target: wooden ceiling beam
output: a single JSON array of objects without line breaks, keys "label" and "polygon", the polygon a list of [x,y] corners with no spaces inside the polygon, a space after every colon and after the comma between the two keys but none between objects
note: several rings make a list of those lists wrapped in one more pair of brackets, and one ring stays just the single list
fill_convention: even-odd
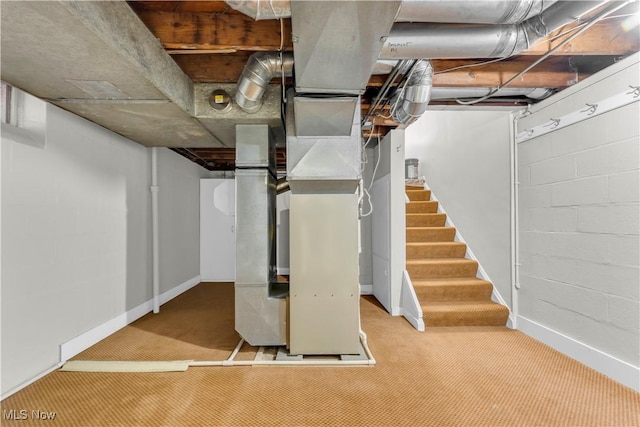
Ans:
[{"label": "wooden ceiling beam", "polygon": [[[558,56],[567,55],[601,55],[624,56],[640,50],[640,39],[637,29],[630,31],[625,31],[623,24],[626,17],[608,19],[600,22],[596,24],[582,34],[553,53],[552,55]],[[522,52],[521,55],[540,55],[544,54],[561,43],[561,41],[573,33],[567,33],[566,35],[557,37],[570,29],[574,26],[565,26],[530,48]]]},{"label": "wooden ceiling beam", "polygon": [[[478,66],[468,67],[483,62],[479,60],[432,60],[435,73],[433,80],[433,86],[452,87],[495,87],[503,83],[534,62],[537,58],[529,56],[520,56],[506,60]],[[509,87],[531,88],[542,87],[565,88],[591,75],[591,72],[582,72],[572,68],[569,57],[553,57],[546,60],[510,84]],[[369,87],[380,87],[387,76],[372,76],[368,83]],[[467,67],[459,69],[443,72],[458,67]]]},{"label": "wooden ceiling beam", "polygon": [[[279,50],[281,45],[281,28],[279,20],[267,20],[255,21],[250,17],[240,14],[183,13],[169,12],[149,12],[143,11],[138,14],[140,18],[162,44],[165,49],[172,50],[181,49],[199,51],[231,50],[244,51],[268,51]],[[283,22],[284,28],[282,44],[285,50],[292,50],[291,31],[291,20],[286,18]]]},{"label": "wooden ceiling beam", "polygon": [[137,13],[145,11],[154,12],[173,12],[196,13],[215,13],[242,14],[229,6],[224,0],[199,1],[183,0],[179,1],[159,0],[128,0],[127,2]]}]

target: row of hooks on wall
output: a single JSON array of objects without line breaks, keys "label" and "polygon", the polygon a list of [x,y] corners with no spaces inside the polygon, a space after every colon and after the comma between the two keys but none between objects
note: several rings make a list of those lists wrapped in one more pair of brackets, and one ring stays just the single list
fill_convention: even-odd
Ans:
[{"label": "row of hooks on wall", "polygon": [[[640,100],[640,85],[628,85],[631,90],[619,93],[595,103],[586,103],[584,108],[565,115],[558,118],[551,118],[547,121],[539,125],[524,130],[516,134],[516,142],[519,143],[541,136],[548,133],[600,115],[612,110]],[[522,115],[525,117],[532,114],[529,110]]]}]

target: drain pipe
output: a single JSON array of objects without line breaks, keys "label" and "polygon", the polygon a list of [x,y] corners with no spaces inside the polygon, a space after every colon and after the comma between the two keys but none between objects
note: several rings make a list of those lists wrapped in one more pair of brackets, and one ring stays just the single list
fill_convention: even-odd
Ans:
[{"label": "drain pipe", "polygon": [[286,76],[287,77],[292,75],[293,65],[293,54],[290,52],[258,52],[251,55],[238,81],[235,99],[238,106],[247,113],[255,113],[260,110],[262,103],[262,98],[267,87],[271,80],[276,77]]},{"label": "drain pipe", "polygon": [[153,313],[159,313],[160,302],[159,301],[159,233],[158,210],[158,193],[159,193],[157,168],[157,147],[152,147],[151,150],[152,157],[151,168],[151,186],[150,186],[152,206],[152,287]]},{"label": "drain pipe", "polygon": [[422,59],[417,61],[409,73],[407,81],[403,88],[398,90],[391,101],[391,113],[395,122],[401,125],[408,125],[416,121],[425,111],[429,102],[432,85],[433,73],[433,69],[431,63],[427,60]]},{"label": "drain pipe", "polygon": [[517,325],[519,313],[519,291],[520,287],[519,278],[520,274],[518,222],[519,220],[519,202],[518,198],[519,184],[519,176],[517,147],[516,136],[518,115],[511,112],[509,126],[510,150],[510,182],[511,224],[510,230],[511,250],[511,298],[512,328],[517,329]]}]

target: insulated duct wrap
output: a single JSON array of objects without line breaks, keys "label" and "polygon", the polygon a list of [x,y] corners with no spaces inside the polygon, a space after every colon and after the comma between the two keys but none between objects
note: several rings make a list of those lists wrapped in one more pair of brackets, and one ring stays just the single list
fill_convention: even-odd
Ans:
[{"label": "insulated duct wrap", "polygon": [[410,75],[403,89],[399,90],[397,94],[391,99],[391,113],[393,118],[396,123],[404,125],[409,125],[418,119],[425,111],[429,102],[432,87],[433,71],[431,63],[427,60],[419,60],[410,71]]}]

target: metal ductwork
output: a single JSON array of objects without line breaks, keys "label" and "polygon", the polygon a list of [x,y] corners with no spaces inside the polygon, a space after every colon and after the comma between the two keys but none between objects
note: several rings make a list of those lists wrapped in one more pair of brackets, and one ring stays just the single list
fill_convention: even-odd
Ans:
[{"label": "metal ductwork", "polygon": [[226,3],[234,9],[257,20],[276,19],[287,18],[291,16],[290,0],[227,0]]},{"label": "metal ductwork", "polygon": [[389,59],[436,58],[493,58],[513,56],[530,47],[555,30],[576,20],[581,16],[602,5],[605,1],[559,1],[538,15],[528,19],[520,24],[503,25],[453,25],[433,23],[395,23],[379,57]]},{"label": "metal ductwork", "polygon": [[[558,0],[489,0],[479,1],[457,0],[403,0],[394,22],[428,22],[451,23],[504,24],[517,24],[539,14]],[[290,0],[227,0],[226,3],[231,7],[257,20],[288,18],[291,14],[291,7]]]},{"label": "metal ductwork", "polygon": [[429,102],[432,87],[433,71],[431,63],[427,60],[418,60],[409,73],[407,81],[404,87],[398,90],[391,101],[391,113],[395,122],[402,125],[409,125],[418,119],[425,111]]},{"label": "metal ductwork", "polygon": [[274,77],[291,76],[293,68],[293,55],[289,52],[259,52],[251,55],[238,81],[237,90],[235,100],[238,106],[248,113],[254,113],[260,110],[262,103],[262,98],[269,83]]},{"label": "metal ductwork", "polygon": [[457,0],[403,0],[395,22],[422,22],[455,23],[496,24],[517,24],[539,14],[558,0],[489,0],[479,1]]},{"label": "metal ductwork", "polygon": [[[485,87],[433,87],[431,90],[431,100],[451,100],[469,98],[480,98],[486,96],[492,92],[495,88]],[[544,88],[505,88],[500,90],[499,97],[517,97],[524,96],[531,99],[540,100],[548,97],[555,93],[554,89]]]}]

